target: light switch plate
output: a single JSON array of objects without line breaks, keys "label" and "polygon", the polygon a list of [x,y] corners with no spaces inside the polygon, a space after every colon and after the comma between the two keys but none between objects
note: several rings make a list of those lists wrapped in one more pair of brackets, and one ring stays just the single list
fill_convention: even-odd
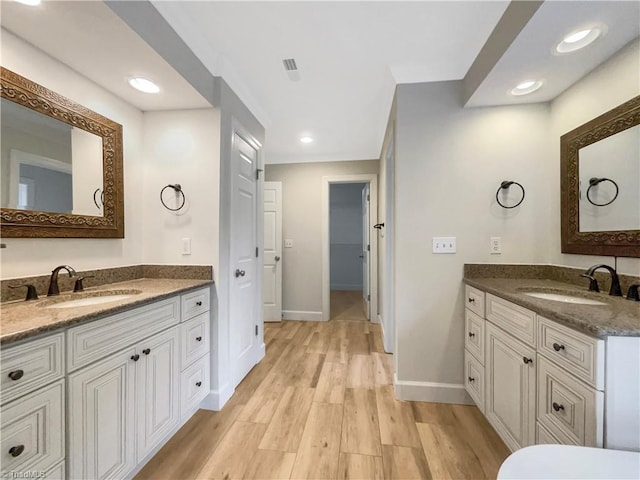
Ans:
[{"label": "light switch plate", "polygon": [[456,237],[433,237],[432,242],[432,252],[436,254],[456,254]]},{"label": "light switch plate", "polygon": [[190,255],[191,253],[191,238],[182,238],[182,255]]},{"label": "light switch plate", "polygon": [[284,247],[287,248],[292,248],[293,246],[293,240],[289,239],[285,239],[284,242]]}]

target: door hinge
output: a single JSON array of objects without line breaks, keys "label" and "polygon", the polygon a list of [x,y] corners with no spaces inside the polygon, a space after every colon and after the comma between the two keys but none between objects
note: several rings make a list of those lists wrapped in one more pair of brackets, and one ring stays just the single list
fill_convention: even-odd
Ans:
[{"label": "door hinge", "polygon": [[370,195],[367,195],[367,201],[370,201]]},{"label": "door hinge", "polygon": [[367,296],[367,300],[370,301],[371,299],[371,297],[369,293]]},{"label": "door hinge", "polygon": [[370,251],[370,244],[368,244],[367,247],[367,251]]},{"label": "door hinge", "polygon": [[258,325],[255,325],[255,335],[258,336]]},{"label": "door hinge", "polygon": [[259,255],[259,249],[257,246],[255,249],[255,255],[257,259]]},{"label": "door hinge", "polygon": [[262,172],[265,170],[257,168],[259,169],[256,169],[256,179],[259,180],[260,176],[260,172]]}]

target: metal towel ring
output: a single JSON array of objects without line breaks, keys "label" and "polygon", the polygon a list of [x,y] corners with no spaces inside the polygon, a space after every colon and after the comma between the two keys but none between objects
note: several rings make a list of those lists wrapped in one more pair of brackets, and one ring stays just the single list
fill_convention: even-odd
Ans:
[{"label": "metal towel ring", "polygon": [[[599,178],[593,177],[589,179],[589,186],[586,193],[587,199],[590,203],[596,206],[606,206],[612,203],[616,200],[617,196],[618,196],[619,190],[617,183],[611,179],[607,178]],[[606,181],[611,182],[615,188],[615,194],[613,198],[609,202],[601,204],[596,203],[590,198],[589,193],[592,187],[594,187],[600,183]]]},{"label": "metal towel ring", "polygon": [[94,203],[98,209],[101,209],[104,204],[104,191],[101,192],[100,199],[100,204],[98,201],[96,196],[98,192],[102,191],[100,190],[102,189],[98,188],[94,191],[93,195],[93,199]]},{"label": "metal towel ring", "polygon": [[[499,188],[496,193],[495,197],[498,204],[502,207],[506,209],[511,209],[516,207],[520,205],[523,201],[525,197],[525,190],[521,184],[517,182],[513,181],[502,181]],[[502,189],[509,189],[512,184],[517,185],[522,191],[522,197],[519,202],[512,206],[507,206],[501,203],[499,198],[499,194]]]},{"label": "metal towel ring", "polygon": [[[170,184],[161,189],[160,195],[160,199],[163,206],[167,209],[171,211],[177,211],[183,208],[184,204],[185,204],[186,198],[180,184]],[[182,198],[182,202],[180,204],[177,208],[171,208],[164,202],[163,197],[164,191],[168,188],[172,188],[176,192],[180,194]]]}]

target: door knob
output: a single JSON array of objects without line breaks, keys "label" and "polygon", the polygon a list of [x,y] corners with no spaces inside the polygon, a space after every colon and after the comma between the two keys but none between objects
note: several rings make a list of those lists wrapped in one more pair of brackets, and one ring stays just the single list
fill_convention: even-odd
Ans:
[{"label": "door knob", "polygon": [[236,269],[235,273],[235,277],[237,278],[239,277],[243,277],[245,276],[245,272],[244,270]]},{"label": "door knob", "polygon": [[279,262],[281,258],[280,256],[275,256],[275,259],[274,257],[275,262]]}]

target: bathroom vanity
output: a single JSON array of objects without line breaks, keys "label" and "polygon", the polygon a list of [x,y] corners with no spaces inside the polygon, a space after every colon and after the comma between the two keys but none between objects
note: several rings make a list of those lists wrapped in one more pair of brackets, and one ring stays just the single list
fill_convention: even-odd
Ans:
[{"label": "bathroom vanity", "polygon": [[566,444],[640,451],[640,303],[604,294],[594,294],[578,286],[550,280],[530,278],[469,278],[465,277],[465,388],[478,407],[511,450],[535,444]]},{"label": "bathroom vanity", "polygon": [[[127,478],[133,476],[174,433],[194,414],[203,398],[209,393],[210,343],[210,281],[187,280],[140,279],[113,285],[104,285],[91,291],[29,302],[18,302],[2,305],[1,365],[2,476],[36,475],[40,478]],[[108,303],[103,299],[111,296],[115,298]]]}]

